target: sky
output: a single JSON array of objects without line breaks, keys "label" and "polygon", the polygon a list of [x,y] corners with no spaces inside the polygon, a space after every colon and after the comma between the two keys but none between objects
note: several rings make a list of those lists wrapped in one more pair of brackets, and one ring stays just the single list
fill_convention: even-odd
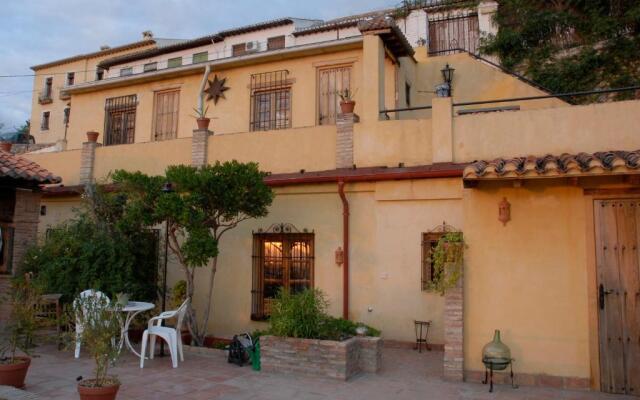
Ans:
[{"label": "sky", "polygon": [[[327,19],[394,6],[400,0],[323,0],[319,1],[297,0],[123,0],[2,0],[0,6],[0,76],[33,74],[31,66],[83,53],[97,51],[101,45],[115,46],[140,40],[142,31],[151,30],[157,38],[194,38],[226,29],[282,17],[295,17],[317,19]],[[0,132],[12,131],[30,117],[31,103],[34,77],[0,78],[0,125],[4,125]]]}]

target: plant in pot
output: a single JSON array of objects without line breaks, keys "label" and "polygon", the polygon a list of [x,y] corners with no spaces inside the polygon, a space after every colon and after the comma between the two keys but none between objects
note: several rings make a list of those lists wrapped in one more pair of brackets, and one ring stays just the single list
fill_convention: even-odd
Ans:
[{"label": "plant in pot", "polygon": [[356,91],[347,88],[337,91],[337,95],[341,98],[340,105],[342,114],[353,113],[355,105],[355,101],[353,99],[355,95]]},{"label": "plant in pot", "polygon": [[119,344],[117,340],[121,334],[121,320],[119,310],[121,306],[117,302],[111,303],[106,297],[88,296],[74,300],[73,309],[77,323],[81,324],[83,328],[80,334],[80,338],[83,348],[87,349],[95,363],[93,378],[80,380],[78,384],[78,390],[81,400],[112,400],[116,398],[120,383],[117,377],[108,375],[109,367],[115,363],[120,353]]},{"label": "plant in pot", "polygon": [[202,105],[197,108],[193,108],[196,114],[196,118],[197,126],[199,130],[204,130],[208,129],[210,122],[210,118],[207,117],[208,107],[209,106],[206,106]]},{"label": "plant in pot", "polygon": [[435,247],[431,252],[430,258],[433,268],[433,277],[428,288],[443,294],[449,289],[456,287],[462,275],[463,267],[463,258],[465,245],[462,232],[448,232],[441,237]]},{"label": "plant in pot", "polygon": [[[33,344],[34,333],[37,327],[36,306],[38,299],[38,292],[31,282],[30,276],[26,274],[24,278],[13,278],[11,285],[11,290],[6,299],[12,306],[10,318],[3,330],[0,345],[0,384],[20,388],[24,387],[24,383],[31,361],[29,349]],[[18,356],[18,351],[24,354]]]}]

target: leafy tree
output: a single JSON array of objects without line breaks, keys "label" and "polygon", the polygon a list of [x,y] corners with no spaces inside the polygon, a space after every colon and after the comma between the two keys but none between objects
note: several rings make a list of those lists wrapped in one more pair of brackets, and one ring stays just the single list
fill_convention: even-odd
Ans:
[{"label": "leafy tree", "polygon": [[[499,8],[493,19],[498,26],[498,32],[483,39],[482,49],[484,53],[498,55],[504,67],[520,72],[554,92],[569,92],[602,88],[640,85],[640,2],[633,0],[499,0]],[[581,101],[606,100],[612,96],[575,99]],[[633,96],[633,92],[621,92],[615,98],[629,98]]]},{"label": "leafy tree", "polygon": [[88,186],[85,193],[85,203],[83,208],[77,210],[74,218],[50,230],[43,242],[29,249],[20,267],[23,272],[33,272],[35,276],[34,281],[47,293],[62,293],[64,302],[70,302],[83,290],[93,288],[112,296],[120,292],[126,292],[136,299],[153,302],[156,297],[157,256],[158,252],[155,238],[148,229],[139,222],[135,224],[123,224],[122,219],[123,199],[109,194],[92,186]]},{"label": "leafy tree", "polygon": [[[168,227],[169,247],[176,256],[185,274],[187,296],[193,299],[195,273],[198,268],[210,265],[210,273],[205,308],[198,321],[194,308],[190,306],[188,327],[194,341],[198,346],[203,346],[210,314],[214,282],[218,260],[218,245],[223,235],[244,220],[266,216],[273,199],[273,192],[263,181],[265,173],[260,171],[256,163],[242,163],[231,161],[197,168],[189,166],[171,166],[166,169],[166,176],[148,176],[139,172],[116,171],[112,178],[126,197],[126,209],[123,221],[142,221],[149,226],[167,221]],[[164,182],[171,182],[174,191],[162,192]]]}]

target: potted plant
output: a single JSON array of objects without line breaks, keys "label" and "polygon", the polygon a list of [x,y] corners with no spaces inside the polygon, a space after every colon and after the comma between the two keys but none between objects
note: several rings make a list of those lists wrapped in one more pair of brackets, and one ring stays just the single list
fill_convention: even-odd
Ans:
[{"label": "potted plant", "polygon": [[352,91],[348,87],[337,92],[337,95],[341,98],[340,105],[342,114],[353,113],[355,105],[355,101],[353,99],[355,95],[356,91]]},{"label": "potted plant", "polygon": [[210,118],[206,117],[208,110],[208,106],[204,107],[204,105],[202,105],[197,108],[193,108],[196,113],[196,119],[197,125],[199,130],[204,130],[208,129],[210,122]]},{"label": "potted plant", "polygon": [[[13,303],[10,318],[5,327],[0,345],[0,384],[20,388],[24,387],[24,383],[31,360],[29,350],[33,343],[33,338],[37,323],[36,314],[36,306],[38,299],[38,294],[31,282],[29,274],[22,279],[12,279],[11,290],[7,300]],[[23,356],[17,355],[18,351],[23,352]]]},{"label": "potted plant", "polygon": [[97,141],[99,134],[98,132],[94,131],[87,131],[86,134],[88,142],[97,142]]},{"label": "potted plant", "polygon": [[439,240],[436,246],[432,251],[430,256],[433,267],[433,277],[428,288],[444,294],[446,290],[456,286],[462,274],[463,266],[463,262],[464,244],[462,232],[450,232],[444,234]]},{"label": "potted plant", "polygon": [[117,377],[108,375],[108,368],[114,364],[120,354],[119,343],[113,338],[119,338],[121,334],[121,323],[119,310],[120,306],[116,303],[111,304],[106,297],[89,296],[83,298],[79,298],[74,302],[73,307],[77,323],[81,324],[83,328],[80,334],[80,338],[83,348],[87,348],[95,363],[94,374],[91,379],[81,379],[78,383],[78,390],[81,400],[112,400],[116,398],[120,383]]}]

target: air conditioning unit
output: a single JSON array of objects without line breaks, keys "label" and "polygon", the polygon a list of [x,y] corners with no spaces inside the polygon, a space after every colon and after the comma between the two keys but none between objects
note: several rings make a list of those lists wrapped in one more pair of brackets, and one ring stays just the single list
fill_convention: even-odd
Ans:
[{"label": "air conditioning unit", "polygon": [[245,46],[245,50],[247,53],[256,52],[260,50],[260,42],[256,41],[249,41],[251,42],[247,42]]}]

